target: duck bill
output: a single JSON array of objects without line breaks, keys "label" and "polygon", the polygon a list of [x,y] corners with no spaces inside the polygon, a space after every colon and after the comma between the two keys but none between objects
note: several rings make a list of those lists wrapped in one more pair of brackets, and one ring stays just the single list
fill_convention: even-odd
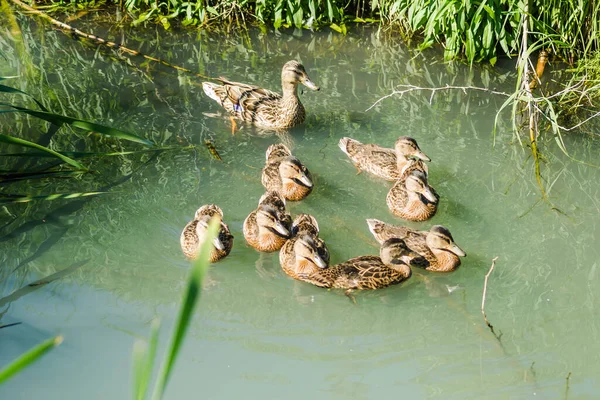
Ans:
[{"label": "duck bill", "polygon": [[437,199],[429,187],[426,187],[424,191],[422,193],[425,198],[431,202],[435,202],[434,203],[438,200]]},{"label": "duck bill", "polygon": [[315,256],[313,259],[313,260],[316,266],[322,269],[323,269],[327,268],[327,264],[320,256],[316,255]]},{"label": "duck bill", "polygon": [[431,159],[426,154],[419,150],[415,155],[414,153],[414,157],[418,158],[420,160],[424,161],[431,162]]},{"label": "duck bill", "polygon": [[463,257],[467,256],[466,255],[466,253],[459,247],[455,244],[452,245],[452,246],[447,249],[458,256]]},{"label": "duck bill", "polygon": [[310,89],[314,91],[319,91],[320,89],[321,88],[309,79],[307,75],[301,83]]},{"label": "duck bill", "polygon": [[411,251],[410,251],[403,255],[402,255],[400,259],[406,264],[409,265],[411,265],[414,259],[421,257],[421,255],[415,252]]},{"label": "duck bill", "polygon": [[305,174],[301,174],[298,178],[299,181],[305,186],[309,188],[310,188],[314,185],[313,184],[310,178]]},{"label": "duck bill", "polygon": [[278,221],[274,227],[275,231],[278,235],[282,237],[287,238],[290,236],[290,233],[288,229],[279,222]]},{"label": "duck bill", "polygon": [[226,248],[225,247],[224,245],[218,237],[217,237],[213,240],[213,244],[216,249],[222,251]]}]

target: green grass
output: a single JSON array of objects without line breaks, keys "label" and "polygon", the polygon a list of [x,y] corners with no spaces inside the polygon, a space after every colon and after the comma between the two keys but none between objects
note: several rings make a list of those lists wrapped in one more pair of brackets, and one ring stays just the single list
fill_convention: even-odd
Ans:
[{"label": "green grass", "polygon": [[44,355],[57,346],[61,344],[63,340],[62,336],[58,336],[47,340],[40,344],[34,347],[0,370],[0,384],[1,384],[28,366],[39,360]]},{"label": "green grass", "polygon": [[[414,38],[421,49],[437,44],[443,45],[446,59],[464,58],[469,62],[487,61],[493,64],[501,56],[518,54],[522,33],[522,16],[528,13],[530,20],[531,42],[550,49],[569,62],[598,50],[600,29],[600,3],[593,0],[528,0],[529,13],[525,12],[526,0],[372,0],[368,2],[364,0],[181,0],[158,1],[150,0],[127,0],[112,3],[128,13],[134,25],[149,22],[158,22],[168,30],[173,22],[204,27],[235,28],[245,27],[248,22],[256,22],[265,26],[307,28],[327,27],[345,34],[350,23],[378,22],[384,27],[391,27],[407,38]],[[48,9],[64,9],[69,6],[74,10],[82,8],[91,9],[103,4],[84,0],[69,2],[51,0],[46,2]]]}]

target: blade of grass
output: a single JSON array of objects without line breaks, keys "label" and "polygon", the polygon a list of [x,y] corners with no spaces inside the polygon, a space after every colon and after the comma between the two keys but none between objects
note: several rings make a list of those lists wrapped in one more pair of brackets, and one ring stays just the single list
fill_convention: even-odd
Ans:
[{"label": "blade of grass", "polygon": [[32,99],[41,109],[42,110],[47,112],[48,111],[39,101],[29,94],[18,89],[3,85],[0,84],[0,92],[9,93],[20,94],[28,97]]},{"label": "blade of grass", "polygon": [[0,197],[0,204],[15,203],[24,203],[39,200],[46,200],[69,199],[83,197],[93,196],[105,194],[110,192],[103,192],[99,191],[99,192],[63,193],[54,194],[46,195],[33,196],[21,195],[10,195],[4,194],[0,195],[6,197]]},{"label": "blade of grass", "polygon": [[18,372],[36,361],[42,356],[55,347],[61,344],[63,340],[63,336],[56,336],[56,337],[49,339],[42,343],[36,346],[20,356],[3,369],[0,372],[0,384],[2,383]]},{"label": "blade of grass", "polygon": [[18,138],[13,137],[8,135],[0,134],[0,142],[33,148],[48,153],[77,168],[86,171],[88,169],[78,162],[62,154],[48,148],[26,140]]},{"label": "blade of grass", "polygon": [[162,398],[168,379],[186,333],[197,299],[200,295],[203,279],[209,264],[209,257],[213,247],[212,241],[217,235],[221,220],[217,217],[213,217],[209,224],[206,237],[200,248],[199,255],[197,259],[192,265],[188,280],[187,287],[178,315],[177,319],[165,359],[162,364],[152,398],[154,400],[158,400]]},{"label": "blade of grass", "polygon": [[151,332],[148,344],[143,340],[139,339],[134,343],[133,356],[133,400],[141,400],[145,399],[146,393],[148,388],[153,367],[156,353],[160,323],[159,319],[153,319],[151,327]]},{"label": "blade of grass", "polygon": [[155,144],[149,140],[140,137],[136,135],[113,128],[87,121],[48,112],[31,110],[29,109],[5,103],[0,103],[0,105],[12,108],[15,110],[0,110],[0,113],[11,112],[22,112],[47,121],[57,125],[64,123],[91,132],[97,132],[110,137],[114,137],[139,143],[149,146],[153,146]]},{"label": "blade of grass", "polygon": [[0,172],[0,183],[8,183],[16,181],[35,179],[55,178],[72,177],[78,176],[84,174],[86,171],[51,171],[47,172],[41,171],[36,172]]}]

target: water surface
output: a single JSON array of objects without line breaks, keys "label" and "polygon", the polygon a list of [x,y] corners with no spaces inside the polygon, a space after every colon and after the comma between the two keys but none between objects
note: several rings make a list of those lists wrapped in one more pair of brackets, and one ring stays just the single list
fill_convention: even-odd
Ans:
[{"label": "water surface", "polygon": [[[63,334],[66,340],[57,350],[1,387],[0,392],[10,399],[89,399],[126,398],[130,392],[130,358],[134,339],[147,336],[153,316],[162,317],[161,350],[171,329],[188,268],[179,248],[179,233],[200,205],[214,202],[222,208],[236,241],[231,256],[211,267],[205,290],[165,398],[321,398],[325,399],[418,398],[596,398],[600,387],[597,284],[599,211],[598,170],[576,162],[562,154],[552,141],[545,142],[544,183],[555,208],[541,200],[529,153],[514,140],[508,115],[502,115],[495,138],[492,132],[495,114],[505,99],[482,92],[417,93],[389,98],[365,113],[375,101],[403,82],[421,86],[474,85],[510,92],[516,79],[510,61],[493,69],[443,64],[440,52],[415,53],[395,38],[378,37],[376,30],[358,30],[344,37],[334,33],[286,31],[230,36],[193,32],[172,33],[109,29],[82,21],[80,26],[122,40],[137,49],[209,76],[221,75],[278,90],[281,66],[289,59],[300,59],[322,91],[301,93],[308,115],[306,123],[278,137],[245,125],[232,136],[230,122],[203,93],[198,78],[134,60],[130,65],[115,56],[23,19],[21,38],[6,36],[0,44],[9,61],[0,67],[0,75],[22,75],[18,87],[41,98],[56,112],[109,124],[169,145],[197,147],[164,153],[87,161],[103,175],[77,181],[79,190],[114,189],[112,194],[78,202],[45,202],[2,209],[0,295],[6,296],[27,283],[78,263],[84,264],[57,281],[3,305],[0,323],[23,322],[0,331],[0,366],[51,335]],[[417,271],[405,284],[373,292],[358,293],[356,306],[338,290],[326,291],[287,277],[279,267],[277,254],[260,254],[245,244],[241,224],[261,196],[260,171],[268,145],[284,141],[311,170],[316,188],[305,201],[288,204],[292,214],[313,213],[331,252],[332,263],[379,251],[364,222],[367,217],[403,224],[389,213],[384,200],[390,184],[357,172],[336,144],[344,136],[391,147],[399,135],[412,135],[431,158],[430,181],[443,198],[436,216],[427,222],[406,224],[424,230],[435,224],[445,225],[468,255],[455,273],[439,274]],[[597,140],[575,134],[565,139],[573,157],[592,163],[600,148]],[[488,288],[486,312],[502,339],[498,341],[484,325],[480,310],[484,277],[494,256],[499,257]],[[1,124],[35,140],[40,134],[37,122],[3,116]],[[91,138],[62,132],[53,141],[58,148],[86,150]],[[24,183],[40,193],[60,192],[69,182]],[[104,139],[94,142],[98,149],[138,149],[136,145]],[[203,143],[213,142],[223,161],[213,159]],[[572,372],[568,392],[565,378]]]}]

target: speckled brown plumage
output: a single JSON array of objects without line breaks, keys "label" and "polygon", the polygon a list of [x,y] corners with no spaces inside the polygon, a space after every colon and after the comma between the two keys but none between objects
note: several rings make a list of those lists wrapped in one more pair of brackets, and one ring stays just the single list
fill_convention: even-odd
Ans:
[{"label": "speckled brown plumage", "polygon": [[429,185],[425,174],[418,170],[413,170],[406,176],[395,183],[390,190],[386,198],[386,203],[393,214],[407,220],[416,221],[423,221],[428,219],[435,215],[439,201],[439,196],[435,190]]},{"label": "speckled brown plumage", "polygon": [[269,191],[262,196],[256,209],[250,213],[243,223],[243,233],[248,244],[257,250],[265,252],[271,252],[279,250],[289,237],[292,221],[291,217],[285,209],[285,201],[279,192]]},{"label": "speckled brown plumage", "polygon": [[312,262],[311,254],[316,254],[316,245],[309,236],[300,236],[294,247],[294,251],[288,253],[279,259],[285,272],[297,279],[311,283],[319,287],[349,289],[376,289],[399,283],[411,277],[411,270],[407,262],[418,255],[407,248],[406,244],[401,239],[393,238],[383,244],[380,249],[380,256],[363,256],[353,258],[343,263],[328,267],[324,267]]},{"label": "speckled brown plumage", "polygon": [[302,84],[313,90],[319,90],[319,87],[310,80],[303,66],[298,61],[289,61],[282,67],[282,95],[272,91],[255,86],[242,83],[228,81],[226,78],[219,78],[221,84],[203,82],[203,88],[206,94],[222,106],[230,113],[244,121],[253,123],[263,128],[282,129],[289,128],[304,122],[305,116],[305,110],[298,97],[297,88],[298,84]]},{"label": "speckled brown plumage", "polygon": [[388,224],[382,221],[374,219],[368,219],[367,222],[371,232],[378,242],[382,243],[391,238],[402,238],[411,249],[422,256],[415,260],[411,265],[425,268],[432,271],[447,272],[455,270],[461,264],[459,256],[462,257],[467,255],[454,242],[453,238],[448,229],[440,225],[435,225],[428,231],[418,231],[405,227]]},{"label": "speckled brown plumage", "polygon": [[324,263],[320,265],[328,266],[330,258],[329,251],[324,241],[318,236],[319,232],[318,224],[315,218],[308,214],[299,214],[293,222],[291,231],[293,236],[282,246],[280,253],[280,264],[285,273],[299,280],[299,274],[305,273],[305,269],[311,269],[315,262],[297,262],[295,249],[296,241],[301,237],[306,241],[310,243],[310,248],[307,254],[307,258],[312,258],[316,256]]},{"label": "speckled brown plumage", "polygon": [[[182,250],[185,256],[190,259],[195,259],[200,245],[203,242],[208,223],[213,216],[217,215],[221,218],[223,217],[223,212],[218,206],[211,204],[203,206],[196,211],[195,218],[185,226],[180,237],[180,242]],[[233,246],[233,242],[234,238],[231,234],[227,225],[221,220],[221,222],[218,236],[215,242],[220,245],[221,249],[214,246],[210,256],[210,262],[215,262],[223,258],[229,254]]]},{"label": "speckled brown plumage", "polygon": [[261,180],[262,184],[267,190],[280,192],[287,200],[296,201],[301,200],[310,194],[313,188],[312,177],[309,171],[297,158],[292,155],[290,150],[284,144],[275,144],[270,146],[267,150],[266,164],[262,171]]},{"label": "speckled brown plumage", "polygon": [[[396,142],[394,149],[386,148],[373,144],[364,144],[356,140],[346,137],[342,138],[339,142],[340,149],[345,152],[358,169],[366,171],[374,175],[387,180],[394,180],[401,179],[403,175],[413,169],[419,169],[426,173],[428,172],[427,166],[421,160],[430,161],[430,159],[422,152],[414,139],[406,136],[401,136]],[[420,160],[415,162],[409,162],[411,156]],[[410,170],[405,170],[406,167],[410,167]]]}]

